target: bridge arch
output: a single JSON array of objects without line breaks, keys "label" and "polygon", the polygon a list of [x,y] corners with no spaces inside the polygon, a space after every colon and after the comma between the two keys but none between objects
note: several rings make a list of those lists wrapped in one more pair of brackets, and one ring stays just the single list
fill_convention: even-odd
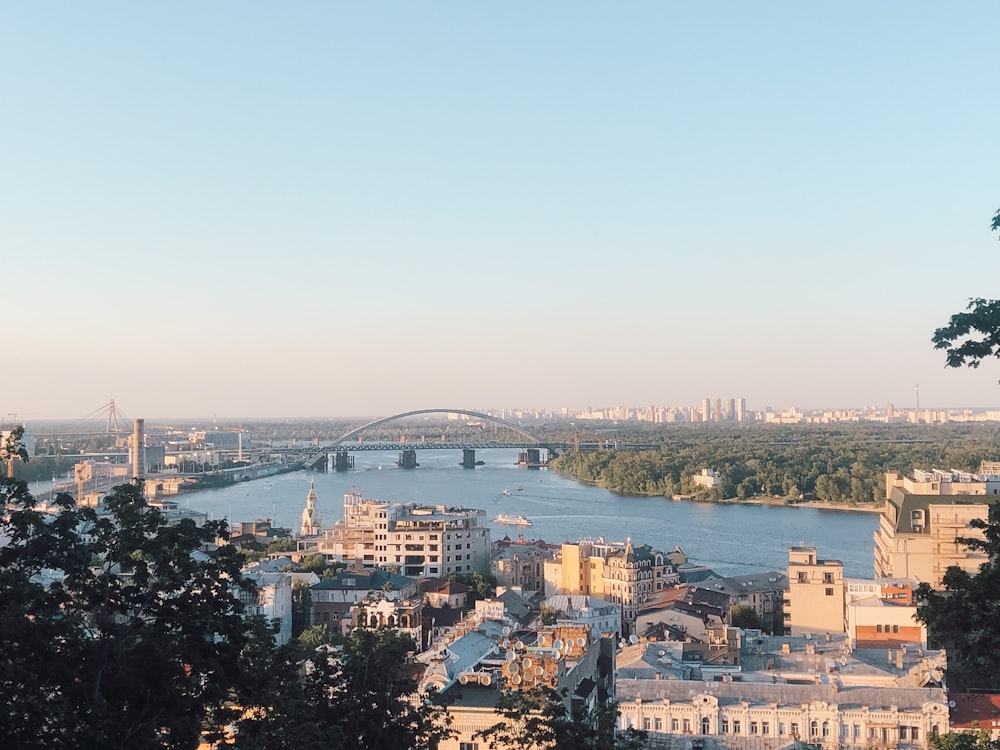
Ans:
[{"label": "bridge arch", "polygon": [[330,448],[349,448],[356,438],[368,430],[396,420],[418,415],[439,413],[446,414],[450,413],[467,415],[506,427],[521,436],[536,443],[547,450],[552,459],[559,455],[555,447],[510,421],[484,413],[465,409],[441,408],[432,408],[408,411],[377,419],[356,428],[338,438],[331,444]]}]

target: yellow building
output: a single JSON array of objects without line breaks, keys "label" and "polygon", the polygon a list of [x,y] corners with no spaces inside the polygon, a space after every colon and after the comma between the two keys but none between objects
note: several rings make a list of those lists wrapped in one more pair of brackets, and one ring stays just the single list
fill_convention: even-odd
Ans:
[{"label": "yellow building", "polygon": [[803,635],[807,633],[843,633],[845,620],[845,588],[842,561],[818,559],[816,547],[794,547],[789,550],[788,583],[784,604],[785,630],[791,635]]}]

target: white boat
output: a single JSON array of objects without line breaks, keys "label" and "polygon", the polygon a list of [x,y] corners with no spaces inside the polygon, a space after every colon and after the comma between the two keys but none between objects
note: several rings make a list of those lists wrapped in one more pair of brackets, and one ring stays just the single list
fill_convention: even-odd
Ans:
[{"label": "white boat", "polygon": [[526,527],[532,525],[532,522],[524,516],[520,516],[504,514],[499,514],[494,520],[494,522],[501,525],[520,526]]}]

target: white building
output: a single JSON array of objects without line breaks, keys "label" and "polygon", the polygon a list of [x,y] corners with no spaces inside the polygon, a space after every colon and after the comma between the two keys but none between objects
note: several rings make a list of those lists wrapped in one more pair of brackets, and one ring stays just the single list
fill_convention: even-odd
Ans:
[{"label": "white building", "polygon": [[245,578],[252,580],[256,586],[256,593],[239,592],[239,597],[244,606],[244,616],[262,616],[269,621],[278,621],[279,629],[275,637],[277,646],[284,645],[291,639],[292,623],[292,576],[288,573],[265,572],[253,569],[244,569],[242,572]]},{"label": "white building", "polygon": [[489,528],[479,526],[479,518],[486,515],[484,510],[393,503],[363,498],[359,490],[354,488],[344,495],[344,520],[324,529],[319,539],[307,541],[301,548],[320,553],[331,559],[347,562],[361,568],[395,568],[404,576],[437,577],[450,573],[489,572],[491,544]]}]

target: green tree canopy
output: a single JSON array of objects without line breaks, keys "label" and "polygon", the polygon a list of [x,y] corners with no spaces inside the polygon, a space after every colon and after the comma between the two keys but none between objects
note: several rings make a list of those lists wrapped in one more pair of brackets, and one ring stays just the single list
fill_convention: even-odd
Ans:
[{"label": "green tree canopy", "polygon": [[204,545],[228,534],[224,522],[210,522],[199,528],[188,519],[170,525],[162,513],[146,504],[139,483],[115,488],[104,501],[102,511],[76,507],[70,495],[55,497],[55,513],[41,513],[22,481],[5,479],[0,486],[10,509],[0,529],[11,540],[0,551],[0,662],[6,666],[0,673],[0,734],[13,746],[135,748],[194,747],[204,727],[224,718],[219,714],[235,678],[244,630],[240,603],[233,590],[241,580],[237,551],[225,546],[212,556],[196,554]]},{"label": "green tree canopy", "polygon": [[[951,316],[948,325],[937,329],[932,338],[935,348],[945,350],[947,367],[967,366],[977,369],[984,359],[1000,356],[1000,300],[980,298],[972,298],[964,311]],[[991,225],[993,231],[1000,229],[1000,210],[994,215]]]},{"label": "green tree canopy", "polygon": [[947,650],[949,686],[955,689],[982,688],[1000,690],[1000,524],[995,520],[985,522],[974,519],[971,525],[984,530],[984,539],[959,539],[969,548],[985,552],[989,558],[975,575],[956,567],[950,567],[943,577],[944,591],[935,591],[926,583],[920,585],[915,596],[918,605],[916,617],[927,625],[929,638],[932,643]]}]

